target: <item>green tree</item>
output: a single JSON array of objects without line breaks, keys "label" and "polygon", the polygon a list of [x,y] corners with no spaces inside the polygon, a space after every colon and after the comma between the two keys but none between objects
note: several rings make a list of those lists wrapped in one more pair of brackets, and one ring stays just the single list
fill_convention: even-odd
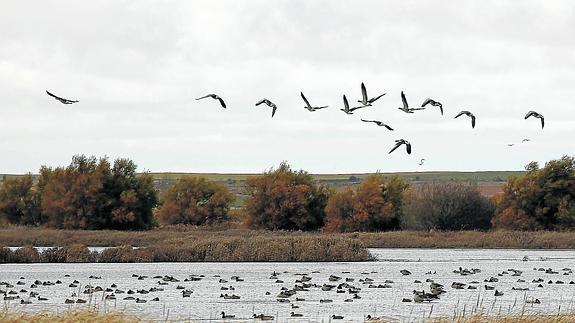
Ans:
[{"label": "green tree", "polygon": [[559,229],[572,229],[575,225],[575,158],[564,156],[560,159],[550,161],[542,168],[533,162],[526,166],[527,173],[523,176],[510,179],[504,189],[503,195],[499,198],[496,215],[493,221],[494,225],[499,228],[516,229],[527,229],[531,230],[542,229],[548,230]]},{"label": "green tree", "polygon": [[234,197],[224,185],[211,181],[201,177],[192,177],[190,176],[181,178],[162,195],[162,205],[159,209],[157,215],[160,222],[164,224],[189,224],[196,225],[213,224],[227,220],[230,204],[234,201]]},{"label": "green tree", "polygon": [[324,211],[330,191],[326,187],[316,185],[311,176],[303,170],[293,171],[287,163],[283,161],[277,170],[271,169],[260,176],[248,178],[246,182],[246,191],[248,196],[245,207],[249,215],[249,224],[253,227],[274,230],[315,230],[321,228],[324,224]]},{"label": "green tree", "polygon": [[40,222],[40,205],[39,196],[34,188],[32,176],[29,174],[24,176],[6,179],[0,187],[0,219],[6,222],[14,224],[39,226]]}]

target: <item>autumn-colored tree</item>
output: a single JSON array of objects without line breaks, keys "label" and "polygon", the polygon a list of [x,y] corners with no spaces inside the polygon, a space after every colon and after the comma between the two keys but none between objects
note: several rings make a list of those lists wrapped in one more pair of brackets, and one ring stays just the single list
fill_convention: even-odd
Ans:
[{"label": "autumn-colored tree", "polygon": [[445,230],[488,230],[491,226],[491,220],[494,214],[495,208],[495,204],[487,198],[481,195],[476,185],[467,185],[462,183],[444,182],[429,183],[413,189],[406,204],[406,208],[402,223],[403,229],[426,230],[434,229]]},{"label": "autumn-colored tree", "polygon": [[496,216],[493,221],[494,225],[499,228],[536,230],[541,229],[549,230],[560,229],[573,229],[575,225],[575,158],[564,156],[557,160],[550,161],[541,169],[535,161],[526,166],[527,173],[522,177],[511,178],[505,186],[503,194],[497,206]]},{"label": "autumn-colored tree", "polygon": [[31,225],[36,226],[40,224],[40,206],[39,197],[33,185],[33,180],[31,175],[26,175],[20,177],[10,178],[3,182],[0,188],[0,223],[5,222],[13,224],[26,225]]},{"label": "autumn-colored tree", "polygon": [[248,178],[246,182],[246,191],[248,196],[245,207],[248,213],[248,223],[253,227],[274,230],[315,230],[321,228],[324,224],[324,209],[330,192],[326,187],[316,185],[311,176],[303,170],[293,171],[287,163],[283,162],[277,169],[271,169],[260,176]]},{"label": "autumn-colored tree", "polygon": [[196,225],[213,224],[227,220],[230,204],[234,201],[234,197],[224,185],[211,181],[201,177],[192,177],[190,176],[181,178],[161,196],[163,203],[157,213],[158,220],[164,224],[189,224]]},{"label": "autumn-colored tree", "polygon": [[41,167],[38,185],[38,190],[41,200],[41,219],[46,226],[58,228],[81,229],[142,229],[149,228],[152,223],[152,211],[157,203],[157,196],[153,186],[151,177],[145,174],[138,176],[136,172],[136,166],[132,161],[125,159],[117,159],[112,168],[106,157],[97,160],[97,158],[81,156],[74,156],[71,164],[67,167],[50,168],[46,167]]},{"label": "autumn-colored tree", "polygon": [[394,230],[399,228],[400,221],[403,211],[403,203],[404,195],[409,186],[396,176],[386,181],[384,175],[376,174],[367,177],[359,186],[355,191],[349,189],[345,191],[336,193],[331,196],[326,207],[326,223],[324,230],[329,232],[340,231],[373,231]]}]

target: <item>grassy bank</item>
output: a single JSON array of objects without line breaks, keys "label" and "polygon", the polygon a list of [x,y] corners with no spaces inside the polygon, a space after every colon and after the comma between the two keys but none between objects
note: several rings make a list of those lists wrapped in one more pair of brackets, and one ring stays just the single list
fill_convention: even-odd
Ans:
[{"label": "grassy bank", "polygon": [[79,311],[60,313],[54,313],[50,312],[42,313],[14,313],[0,312],[0,323],[63,323],[89,322],[106,323],[129,323],[144,322],[134,316],[132,316],[121,312],[101,313],[96,311],[84,310],[83,311]]},{"label": "grassy bank", "polygon": [[519,314],[515,315],[511,314],[512,315],[496,316],[477,315],[447,319],[438,319],[430,320],[430,322],[439,323],[446,323],[450,322],[461,323],[568,323],[575,322],[575,314],[544,315],[542,314]]},{"label": "grassy bank", "polygon": [[185,226],[174,226],[161,229],[146,231],[117,231],[105,230],[99,231],[75,230],[34,229],[22,227],[14,227],[0,230],[0,245],[7,246],[22,246],[26,245],[41,246],[66,246],[78,243],[90,246],[99,246],[103,247],[129,245],[143,247],[158,245],[170,241],[186,241],[190,243],[197,241],[226,241],[226,239],[252,240],[267,243],[276,239],[280,241],[287,238],[302,239],[306,238],[339,237],[360,241],[365,247],[379,248],[514,248],[537,249],[575,249],[575,232],[564,232],[542,231],[532,232],[510,231],[494,231],[490,232],[468,231],[434,232],[412,231],[404,231],[369,233],[355,233],[333,234],[292,232],[281,231],[277,232],[242,229],[233,229],[224,227],[212,228]]}]

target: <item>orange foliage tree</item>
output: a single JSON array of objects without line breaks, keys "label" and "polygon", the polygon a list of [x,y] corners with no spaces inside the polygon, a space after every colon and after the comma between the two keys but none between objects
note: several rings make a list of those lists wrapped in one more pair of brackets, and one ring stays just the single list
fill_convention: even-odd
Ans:
[{"label": "orange foliage tree", "polygon": [[162,195],[163,204],[159,209],[157,213],[158,220],[164,224],[189,224],[196,225],[211,224],[224,221],[228,219],[228,212],[231,204],[235,198],[224,185],[211,181],[201,177],[184,177],[180,179]]},{"label": "orange foliage tree", "polygon": [[33,180],[31,175],[26,175],[20,177],[10,178],[3,182],[0,188],[0,223],[3,222],[22,225],[34,225],[36,226],[40,224],[40,206],[39,197],[33,185]]},{"label": "orange foliage tree", "polygon": [[274,230],[315,230],[321,228],[324,224],[324,209],[330,192],[326,187],[316,185],[311,176],[303,170],[293,171],[287,163],[283,162],[276,170],[271,169],[260,176],[248,178],[246,182],[246,191],[248,196],[245,207],[248,214],[248,224],[253,227]]},{"label": "orange foliage tree", "polygon": [[328,201],[326,208],[326,223],[324,230],[328,232],[371,231],[393,230],[398,229],[403,211],[403,204],[404,194],[410,186],[397,177],[393,177],[387,181],[381,174],[375,174],[366,178],[355,191],[350,189],[333,194]]}]

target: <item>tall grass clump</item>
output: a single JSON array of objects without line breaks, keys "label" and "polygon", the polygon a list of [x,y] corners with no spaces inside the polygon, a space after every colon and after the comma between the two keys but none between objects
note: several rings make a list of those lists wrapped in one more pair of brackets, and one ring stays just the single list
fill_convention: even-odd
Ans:
[{"label": "tall grass clump", "polygon": [[61,313],[49,312],[37,313],[15,312],[7,312],[9,311],[0,312],[0,323],[72,323],[81,322],[104,323],[133,323],[142,322],[142,320],[134,316],[119,312],[112,312],[104,313],[92,310],[79,310],[77,311],[65,312]]}]

